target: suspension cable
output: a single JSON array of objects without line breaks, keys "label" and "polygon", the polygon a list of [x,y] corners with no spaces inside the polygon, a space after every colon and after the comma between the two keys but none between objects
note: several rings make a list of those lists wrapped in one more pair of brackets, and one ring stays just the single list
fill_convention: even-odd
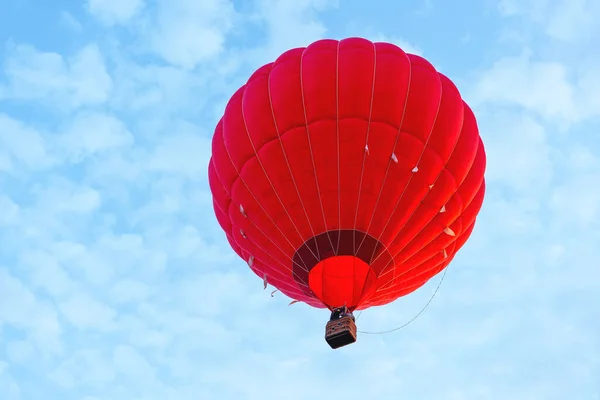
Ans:
[{"label": "suspension cable", "polygon": [[[397,331],[407,326],[413,322],[426,310],[433,300],[440,288],[443,282],[447,272],[449,265],[444,269],[444,271],[437,286],[432,295],[428,301],[422,309],[411,319],[407,322],[402,325],[395,328],[383,331],[378,331],[374,332],[357,330],[358,333],[374,335],[378,335],[390,333]],[[362,314],[362,309],[360,313],[356,319],[358,319]]]}]

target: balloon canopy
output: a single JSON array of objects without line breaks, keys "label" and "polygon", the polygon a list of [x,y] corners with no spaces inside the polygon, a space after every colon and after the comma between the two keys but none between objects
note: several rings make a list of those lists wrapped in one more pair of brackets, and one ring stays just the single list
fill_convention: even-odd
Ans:
[{"label": "balloon canopy", "polygon": [[373,42],[358,38],[340,40],[320,40],[306,47],[288,50],[274,62],[260,67],[230,99],[214,133],[209,171],[209,178],[216,216],[232,248],[259,277],[293,299],[316,307],[360,309],[387,304],[418,289],[447,266],[470,236],[484,198],[486,157],[473,112],[463,100],[455,85],[422,57],[406,53],[394,44]]}]

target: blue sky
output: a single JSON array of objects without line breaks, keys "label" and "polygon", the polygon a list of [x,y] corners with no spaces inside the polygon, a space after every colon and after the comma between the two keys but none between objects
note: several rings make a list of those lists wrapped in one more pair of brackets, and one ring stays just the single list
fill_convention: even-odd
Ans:
[{"label": "blue sky", "polygon": [[[83,1],[1,0],[0,5],[0,371],[0,398],[4,400],[324,399],[336,395],[346,399],[433,399],[600,400],[600,273],[598,247],[600,240],[600,33],[600,3],[593,0],[376,1],[288,0],[91,0]],[[231,251],[213,215],[206,171],[212,130],[228,98],[252,71],[287,49],[325,37],[341,38],[351,36],[390,41],[427,58],[454,81],[476,113],[488,154],[487,197],[472,238],[455,259],[436,298],[421,317],[403,330],[384,336],[361,335],[357,344],[333,352],[323,340],[327,311],[313,309],[271,292]],[[364,312],[357,321],[360,329],[372,331],[393,328],[411,319],[428,301],[440,278],[435,278],[422,289],[390,305]]]}]

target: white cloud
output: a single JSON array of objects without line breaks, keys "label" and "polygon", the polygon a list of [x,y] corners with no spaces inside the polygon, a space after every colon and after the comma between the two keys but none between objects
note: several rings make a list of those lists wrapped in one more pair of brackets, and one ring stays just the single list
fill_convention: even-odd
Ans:
[{"label": "white cloud", "polygon": [[108,355],[97,349],[83,349],[78,351],[68,359],[62,363],[50,374],[50,378],[59,386],[71,390],[79,386],[88,387],[102,387],[114,381],[116,375],[112,366]]},{"label": "white cloud", "polygon": [[525,115],[514,114],[510,112],[496,112],[490,115],[483,110],[480,114],[480,130],[486,146],[487,162],[486,178],[493,184],[500,183],[516,190],[532,193],[548,184],[553,176],[552,149],[548,142],[546,130],[538,121]]},{"label": "white cloud", "polygon": [[71,296],[66,300],[60,303],[59,308],[62,313],[68,321],[78,329],[108,330],[112,328],[117,314],[115,310],[85,293],[79,293]]},{"label": "white cloud", "polygon": [[600,182],[600,170],[597,169],[590,173],[579,173],[571,175],[568,181],[561,184],[554,188],[550,201],[550,206],[560,218],[562,222],[569,226],[577,225],[580,229],[589,229],[593,227],[600,227],[600,191],[594,182]]},{"label": "white cloud", "polygon": [[323,38],[327,31],[325,24],[316,16],[318,12],[337,6],[338,2],[334,0],[261,0],[257,0],[257,14],[266,26],[267,33],[266,37],[267,43],[261,50],[260,58],[266,62],[272,61],[281,53],[291,48],[307,46],[313,41]]},{"label": "white cloud", "polygon": [[19,221],[19,217],[20,209],[19,205],[15,203],[12,199],[5,195],[0,195],[0,209],[2,212],[0,215],[0,225],[13,225]]},{"label": "white cloud", "polygon": [[598,33],[597,18],[600,13],[600,7],[596,1],[590,0],[500,0],[498,3],[500,12],[504,15],[509,16],[521,15],[533,22],[541,25],[546,35],[557,40],[572,44],[587,43],[593,35]]},{"label": "white cloud", "polygon": [[110,292],[110,297],[112,301],[119,303],[139,302],[145,300],[148,296],[150,292],[148,285],[141,282],[126,278],[116,283],[112,288]]},{"label": "white cloud", "polygon": [[4,268],[0,268],[0,328],[4,325],[26,330],[28,339],[43,353],[55,353],[60,352],[62,348],[61,337],[62,331],[54,309],[51,305],[37,300],[35,294],[18,279],[12,275]]},{"label": "white cloud", "polygon": [[[0,290],[2,301],[0,301],[0,323],[8,323],[16,325],[22,325],[27,323],[28,315],[35,307],[36,303],[35,295],[24,286],[22,282],[11,275],[6,269],[2,268],[0,271]],[[19,307],[10,306],[18,303]]]},{"label": "white cloud", "polygon": [[386,42],[394,44],[399,47],[407,53],[423,56],[423,52],[421,49],[405,40],[404,39],[386,35],[379,33],[373,36],[365,36],[366,38],[376,42]]},{"label": "white cloud", "polygon": [[112,81],[106,70],[103,57],[97,45],[91,44],[84,47],[75,55],[67,59],[57,53],[41,51],[30,45],[19,44],[11,45],[7,48],[4,66],[4,72],[7,77],[8,84],[5,88],[0,87],[0,98],[20,100],[43,100],[47,105],[60,108],[76,108],[81,106],[102,104],[107,100],[112,88]]},{"label": "white cloud", "polygon": [[66,11],[62,11],[64,12],[61,12],[60,20],[63,25],[69,29],[75,32],[80,32],[84,29],[83,28],[80,22],[70,13]]},{"label": "white cloud", "polygon": [[90,13],[98,18],[103,22],[110,25],[113,24],[125,24],[132,18],[141,11],[144,6],[144,0],[87,0],[87,6]]},{"label": "white cloud", "polygon": [[1,360],[0,361],[0,391],[3,395],[6,400],[21,400],[21,392],[19,384],[11,374],[5,371],[9,364]]},{"label": "white cloud", "polygon": [[150,157],[149,168],[156,171],[178,173],[185,175],[192,179],[206,179],[206,168],[209,158],[210,140],[199,132],[197,127],[189,123],[184,123],[172,125],[173,132],[168,136],[162,138]]},{"label": "white cloud", "polygon": [[99,192],[92,188],[83,186],[73,186],[70,182],[57,180],[50,186],[36,190],[40,204],[40,209],[46,209],[52,213],[64,213],[87,214],[97,209],[101,204],[101,196]]},{"label": "white cloud", "polygon": [[577,88],[578,92],[577,97],[580,100],[578,104],[581,114],[586,117],[595,117],[600,116],[600,96],[597,95],[600,93],[600,59],[597,58],[590,61],[585,60],[580,60],[579,67],[575,69],[578,71],[577,78]]},{"label": "white cloud", "polygon": [[0,170],[8,171],[14,168],[14,162],[21,164],[29,168],[36,169],[45,167],[51,164],[51,159],[46,149],[47,146],[43,137],[34,129],[4,114],[0,114]]},{"label": "white cloud", "polygon": [[115,82],[114,94],[111,105],[122,112],[131,111],[137,116],[136,123],[144,132],[146,136],[158,135],[165,136],[165,131],[171,129],[172,122],[169,118],[178,117],[197,118],[207,106],[213,106],[212,102],[216,98],[221,99],[221,92],[230,67],[226,67],[228,60],[220,58],[216,61],[201,65],[197,70],[191,71],[173,65],[139,64],[129,57],[122,54],[116,61],[116,66],[113,75]]},{"label": "white cloud", "polygon": [[600,169],[600,160],[594,153],[594,149],[577,143],[565,150],[566,163],[567,163],[570,173],[576,174],[593,171]]},{"label": "white cloud", "polygon": [[32,343],[36,344],[42,354],[47,355],[49,354],[56,355],[62,354],[64,347],[62,339],[63,329],[54,305],[50,303],[44,303],[40,302],[34,311],[28,315],[30,322],[28,336]]},{"label": "white cloud", "polygon": [[132,145],[134,140],[132,135],[124,124],[114,116],[96,112],[85,112],[76,115],[65,133],[60,136],[60,150],[66,152],[68,158],[75,162],[79,162],[84,158],[88,157],[111,150],[126,148]]},{"label": "white cloud", "polygon": [[534,16],[538,16],[542,15],[547,8],[549,1],[547,0],[531,0],[527,1],[507,0],[499,0],[498,5],[499,11],[504,15],[514,15],[522,13],[526,13]]},{"label": "white cloud", "polygon": [[32,342],[21,340],[15,340],[7,343],[6,351],[8,356],[12,362],[19,364],[25,364],[31,361],[35,354],[35,349],[31,343]]},{"label": "white cloud", "polygon": [[495,107],[521,108],[533,113],[554,124],[561,130],[566,130],[574,124],[600,115],[600,101],[597,95],[600,84],[600,74],[597,67],[600,63],[595,59],[585,59],[576,64],[567,58],[559,58],[555,61],[536,61],[529,50],[525,50],[520,56],[502,58],[494,63],[491,68],[481,72],[474,84],[466,93],[466,97],[473,106],[488,104]]},{"label": "white cloud", "polygon": [[154,374],[154,370],[145,358],[138,353],[136,349],[130,346],[118,346],[113,353],[113,361],[116,371],[136,379],[152,379]]},{"label": "white cloud", "polygon": [[38,250],[32,250],[21,253],[22,266],[27,268],[30,281],[35,288],[44,292],[56,298],[62,297],[68,294],[73,290],[75,284],[69,275],[63,269],[59,261],[54,255],[44,251]]},{"label": "white cloud", "polygon": [[491,69],[484,72],[476,84],[472,96],[475,104],[486,102],[499,105],[512,106],[519,106],[537,113],[544,117],[564,119],[570,122],[579,118],[579,111],[577,107],[575,89],[569,79],[569,72],[566,66],[557,62],[544,62],[531,60],[531,55],[526,52],[517,57],[507,57],[495,62]]},{"label": "white cloud", "polygon": [[156,24],[151,27],[147,33],[152,37],[153,48],[164,60],[174,65],[191,70],[200,63],[209,60],[223,52],[227,33],[232,29],[235,12],[233,4],[230,0],[205,0],[201,1],[187,0],[159,0],[156,13]]}]

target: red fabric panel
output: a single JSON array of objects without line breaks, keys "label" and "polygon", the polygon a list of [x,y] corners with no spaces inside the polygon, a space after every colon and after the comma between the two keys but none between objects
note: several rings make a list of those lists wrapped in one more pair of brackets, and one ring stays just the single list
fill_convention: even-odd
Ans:
[{"label": "red fabric panel", "polygon": [[[423,58],[405,53],[395,45],[352,38],[339,41],[322,39],[305,48],[289,50],[272,63],[259,68],[232,97],[214,133],[213,152],[209,167],[209,178],[216,216],[234,251],[247,261],[254,272],[290,297],[317,307],[355,304],[360,308],[386,304],[417,289],[446,267],[471,234],[484,197],[485,152],[472,111],[463,101],[455,85]],[[337,256],[322,261],[312,268],[297,263],[295,267],[304,269],[310,281],[321,278],[318,284],[294,277],[294,254],[308,240],[325,232],[337,230],[356,230],[368,233],[385,246],[393,261],[378,259],[376,254],[369,269],[357,268],[352,256]],[[332,240],[315,250],[336,254],[340,244]],[[357,252],[362,244],[354,243]]]},{"label": "red fabric panel", "polygon": [[364,292],[369,290],[367,282],[372,283],[375,277],[373,275],[369,281],[367,276],[374,273],[368,264],[356,257],[352,256],[334,256],[326,259],[317,264],[310,272],[309,277],[309,284],[310,288],[317,298],[332,308],[340,307],[345,305],[352,310],[358,305]]}]

